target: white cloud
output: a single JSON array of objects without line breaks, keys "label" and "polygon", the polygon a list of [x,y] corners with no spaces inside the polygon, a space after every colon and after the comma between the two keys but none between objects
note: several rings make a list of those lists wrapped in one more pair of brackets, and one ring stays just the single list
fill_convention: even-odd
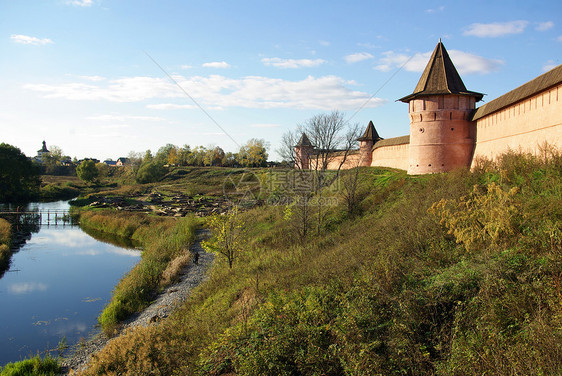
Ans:
[{"label": "white cloud", "polygon": [[[316,109],[328,110],[336,108],[343,110],[358,108],[370,97],[369,93],[353,90],[356,83],[336,76],[313,77],[309,76],[302,80],[294,81],[258,76],[249,76],[238,79],[234,79],[219,75],[184,77],[177,74],[173,79],[205,108],[221,109],[227,107],[258,108],[262,109],[277,108]],[[114,102],[138,102],[148,100],[160,100],[172,98],[190,101],[176,85],[161,78],[143,77],[128,77],[115,80],[110,80],[90,84],[78,83],[64,83],[56,85],[38,84],[27,84],[23,88],[41,93],[47,98],[58,98],[70,100],[104,100]],[[160,109],[195,108],[191,105],[168,103],[156,104],[147,104],[147,108]],[[375,98],[368,103],[371,108],[382,105],[386,100]]]},{"label": "white cloud", "polygon": [[102,81],[106,79],[105,77],[94,75],[92,76],[84,75],[79,77],[85,80],[96,82],[98,81]]},{"label": "white cloud", "polygon": [[358,52],[360,53],[351,54],[344,57],[347,63],[355,63],[366,60],[375,58],[370,53],[364,52]]},{"label": "white cloud", "polygon": [[528,21],[522,20],[515,20],[517,21],[503,22],[499,22],[486,24],[476,23],[471,24],[463,33],[463,35],[481,37],[481,38],[490,37],[497,37],[514,34],[518,34],[523,32],[528,25]]},{"label": "white cloud", "polygon": [[445,8],[445,6],[438,6],[440,7],[430,9],[426,9],[425,12],[431,14],[438,12],[443,12]]},{"label": "white cloud", "polygon": [[542,68],[543,72],[546,72],[552,69],[553,69],[558,66],[554,61],[555,60],[548,60]]},{"label": "white cloud", "polygon": [[21,44],[42,45],[50,44],[54,43],[51,39],[47,38],[40,39],[40,38],[25,35],[17,34],[12,34],[10,38],[13,42]]},{"label": "white cloud", "polygon": [[560,36],[556,38],[558,39],[555,39],[559,42],[562,42],[562,35]]},{"label": "white cloud", "polygon": [[285,59],[274,57],[276,58],[264,58],[261,60],[264,65],[277,67],[278,68],[292,68],[313,67],[318,66],[326,62],[325,60],[319,59]]},{"label": "white cloud", "polygon": [[185,64],[181,65],[180,68],[184,70],[191,69],[192,67],[192,66]]},{"label": "white cloud", "polygon": [[105,122],[112,121],[110,122],[116,121],[120,121],[120,122],[133,120],[138,121],[163,121],[167,120],[160,117],[148,116],[126,115],[99,115],[87,117],[88,120],[104,121]]},{"label": "white cloud", "polygon": [[261,124],[251,124],[250,127],[255,128],[273,128],[280,127],[280,125],[278,124],[271,124],[263,123]]},{"label": "white cloud", "polygon": [[149,109],[161,110],[180,109],[191,109],[198,108],[194,105],[184,104],[180,105],[180,104],[167,103],[163,103],[161,104],[150,104],[146,106]]},{"label": "white cloud", "polygon": [[202,66],[206,68],[218,68],[223,69],[232,67],[230,65],[224,61],[221,62],[212,62],[204,63]]},{"label": "white cloud", "polygon": [[327,47],[331,45],[332,44],[328,41],[321,40],[320,42],[319,40],[319,44],[325,47]]},{"label": "white cloud", "polygon": [[[505,63],[501,60],[484,58],[480,56],[456,50],[447,51],[460,74],[470,74],[475,73],[484,74],[498,70],[500,66]],[[383,55],[375,69],[383,71],[387,71],[398,68],[402,66],[404,70],[415,72],[422,72],[430,59],[432,52],[418,53],[412,56],[392,51],[386,51]]]},{"label": "white cloud", "polygon": [[30,84],[24,85],[24,89],[45,93],[45,97],[50,98],[62,98],[72,100],[108,100],[114,102],[134,102],[154,98],[169,98],[178,96],[178,88],[170,82],[163,78],[141,77],[129,77],[108,81],[107,85],[103,87],[101,82],[96,84],[93,83],[89,84],[75,82],[56,85],[36,84]]},{"label": "white cloud", "polygon": [[93,0],[68,0],[70,1],[66,1],[66,4],[70,5],[86,7],[90,7],[93,3]]},{"label": "white cloud", "polygon": [[548,22],[542,22],[537,25],[536,28],[537,31],[545,31],[550,29],[554,27],[554,22],[550,21],[546,21]]}]

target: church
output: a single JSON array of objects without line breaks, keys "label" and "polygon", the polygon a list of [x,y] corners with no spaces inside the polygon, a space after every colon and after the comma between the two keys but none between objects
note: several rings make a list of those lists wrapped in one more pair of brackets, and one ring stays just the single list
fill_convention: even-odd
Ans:
[{"label": "church", "polygon": [[[398,100],[408,104],[410,123],[410,134],[382,140],[371,121],[359,140],[359,150],[351,151],[345,158],[342,168],[352,168],[358,166],[378,166],[402,169],[413,175],[444,172],[459,168],[472,168],[478,159],[492,159],[509,150],[538,153],[546,144],[559,149],[562,145],[562,65],[557,67],[497,98],[479,107],[475,105],[483,99],[483,94],[467,89],[441,41],[439,41],[413,92]],[[315,148],[304,134],[294,149],[299,168],[310,168]],[[343,156],[333,155],[328,168],[337,168],[341,165]]]}]

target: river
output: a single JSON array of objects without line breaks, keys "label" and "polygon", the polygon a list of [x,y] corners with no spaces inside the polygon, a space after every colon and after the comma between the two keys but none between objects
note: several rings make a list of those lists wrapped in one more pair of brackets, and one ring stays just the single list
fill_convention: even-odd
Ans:
[{"label": "river", "polygon": [[[141,253],[133,248],[121,246],[95,239],[76,226],[54,226],[40,226],[38,232],[32,234],[30,239],[12,255],[10,267],[0,279],[0,366],[39,354],[43,356],[50,350],[52,356],[57,356],[59,344],[65,343],[71,346],[78,343],[89,335],[97,323],[97,317],[110,298],[112,290],[122,276],[128,272],[139,260]],[[30,204],[29,208],[50,209],[68,209],[68,202]]]}]

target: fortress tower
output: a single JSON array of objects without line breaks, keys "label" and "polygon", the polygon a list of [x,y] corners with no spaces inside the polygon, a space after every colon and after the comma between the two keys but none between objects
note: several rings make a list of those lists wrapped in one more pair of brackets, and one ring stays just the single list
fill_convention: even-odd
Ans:
[{"label": "fortress tower", "polygon": [[470,166],[475,143],[475,126],[470,119],[476,102],[482,100],[483,94],[467,90],[441,41],[439,41],[413,93],[398,100],[409,104],[410,128],[409,164],[408,174],[423,174],[449,171],[455,168]]},{"label": "fortress tower", "polygon": [[370,121],[362,137],[358,138],[360,146],[360,159],[359,166],[371,166],[372,160],[372,148],[376,142],[382,139],[378,134],[376,130],[372,121]]},{"label": "fortress tower", "polygon": [[300,169],[310,169],[310,158],[314,149],[314,147],[308,138],[305,133],[302,133],[300,140],[294,148],[295,158],[295,168]]}]

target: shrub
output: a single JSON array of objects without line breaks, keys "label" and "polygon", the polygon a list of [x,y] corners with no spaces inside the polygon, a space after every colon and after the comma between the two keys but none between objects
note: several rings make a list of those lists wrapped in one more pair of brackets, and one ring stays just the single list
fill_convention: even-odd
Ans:
[{"label": "shrub", "polygon": [[61,369],[56,360],[48,356],[42,359],[41,357],[38,356],[18,362],[7,364],[4,368],[0,368],[0,376],[51,376],[60,375]]}]

